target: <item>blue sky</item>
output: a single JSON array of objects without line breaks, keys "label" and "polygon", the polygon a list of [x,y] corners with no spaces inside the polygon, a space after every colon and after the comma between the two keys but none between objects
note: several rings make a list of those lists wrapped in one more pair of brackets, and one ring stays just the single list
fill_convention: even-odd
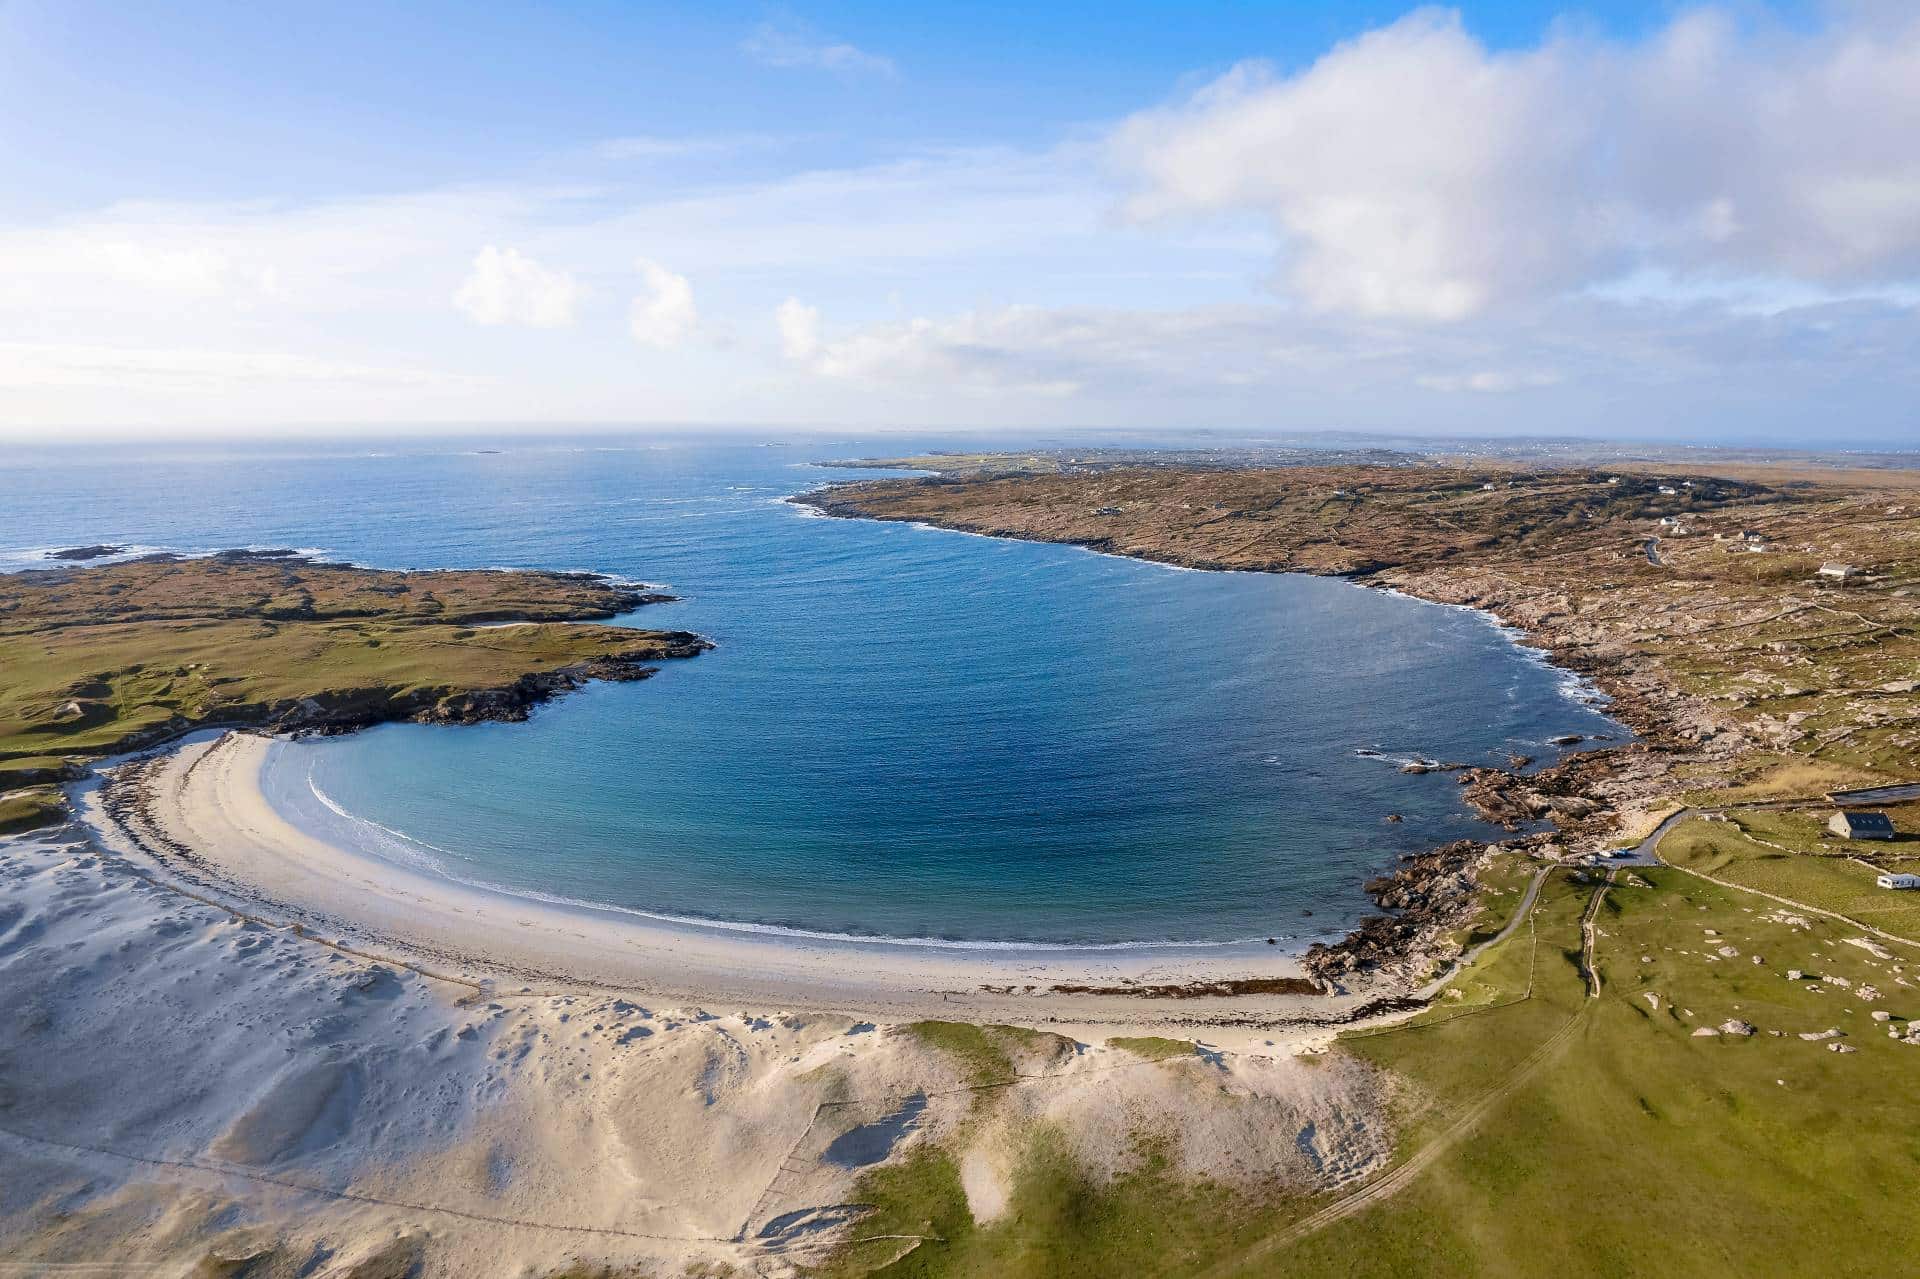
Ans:
[{"label": "blue sky", "polygon": [[107,5],[10,0],[0,18],[0,431],[26,436],[549,422],[1188,427],[1550,432],[1803,442],[1823,437],[1920,444],[1914,418],[1920,230],[1920,22],[1906,4],[1484,3],[1437,9],[1375,3],[910,7],[894,5]]},{"label": "blue sky", "polygon": [[[13,178],[0,195],[8,214],[47,213],[120,198],[296,197],[554,173],[570,148],[602,137],[761,134],[789,139],[786,159],[835,164],[925,146],[1050,145],[1065,131],[1097,127],[1255,56],[1297,69],[1336,43],[1405,15],[1407,3],[967,5],[842,4],[789,8],[743,5],[206,4],[105,5],[84,0],[14,0],[0,7],[0,129]],[[1527,46],[1562,24],[1633,38],[1655,29],[1684,6],[1649,0],[1572,5],[1515,0],[1469,7],[1471,29],[1492,48]],[[895,65],[891,75],[773,74],[741,46],[765,24],[874,52]],[[1745,6],[1756,16],[1805,21],[1804,6]]]}]

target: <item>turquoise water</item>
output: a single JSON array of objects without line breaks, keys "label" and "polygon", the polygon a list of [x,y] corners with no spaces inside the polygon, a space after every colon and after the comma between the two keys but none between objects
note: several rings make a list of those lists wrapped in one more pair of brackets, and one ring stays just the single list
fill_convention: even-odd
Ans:
[{"label": "turquoise water", "polygon": [[1054,546],[1005,542],[900,525],[810,518],[779,498],[839,475],[807,460],[903,446],[895,441],[778,447],[741,443],[487,445],[496,455],[448,444],[247,452],[158,453],[135,459],[32,457],[10,467],[0,549],[16,567],[42,547],[106,540],[193,550],[239,544],[303,546],[359,562],[399,566],[501,565],[596,569],[666,585],[683,599],[623,620],[700,631],[719,647],[641,684],[595,686],[539,710],[530,723],[446,729],[401,724],[280,749],[269,770],[269,795],[295,821],[375,854],[513,891],[749,928],[984,945],[1208,943],[1275,937],[1294,943],[1343,930],[1367,906],[1359,885],[1403,852],[1492,831],[1463,808],[1452,776],[1400,774],[1397,756],[1495,762],[1513,750],[1551,759],[1554,734],[1622,732],[1483,617],[1315,577],[1187,572]]}]

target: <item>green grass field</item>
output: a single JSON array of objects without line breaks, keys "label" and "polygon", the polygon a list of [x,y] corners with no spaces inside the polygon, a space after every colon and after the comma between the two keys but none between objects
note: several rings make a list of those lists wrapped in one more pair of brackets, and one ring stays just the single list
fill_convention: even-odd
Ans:
[{"label": "green grass field", "polygon": [[1193,1056],[1198,1050],[1192,1041],[1154,1036],[1112,1037],[1106,1042],[1111,1046],[1122,1050],[1149,1061],[1158,1061]]},{"label": "green grass field", "polygon": [[0,835],[12,834],[55,823],[65,818],[65,808],[60,792],[53,787],[34,787],[0,795]]},{"label": "green grass field", "polygon": [[1847,857],[1847,850],[1878,854],[1879,848],[1848,849],[1842,845],[1829,848],[1822,856],[1782,850],[1750,839],[1742,824],[1751,824],[1754,834],[1777,843],[1803,836],[1808,819],[1796,814],[1740,814],[1740,822],[1689,821],[1673,829],[1661,843],[1661,857],[1675,865],[1848,916],[1900,936],[1920,941],[1920,894],[1884,890],[1875,886],[1876,869]]},{"label": "green grass field", "polygon": [[[1892,1041],[1870,1012],[1920,1016],[1920,990],[1902,984],[1917,955],[1881,959],[1846,942],[1858,931],[1820,918],[1803,928],[1772,919],[1774,904],[1664,868],[1639,873],[1648,887],[1612,886],[1596,918],[1595,960],[1603,993],[1589,1001],[1579,965],[1579,922],[1595,888],[1558,871],[1543,890],[1532,933],[1524,929],[1484,955],[1467,976],[1498,1006],[1439,1004],[1402,1028],[1350,1033],[1336,1047],[1393,1073],[1403,1159],[1428,1146],[1463,1112],[1501,1086],[1540,1044],[1571,1023],[1572,1031],[1544,1066],[1394,1196],[1281,1247],[1286,1227],[1329,1201],[1258,1197],[1183,1180],[1146,1141],[1129,1173],[1105,1182],[1076,1167],[1052,1134],[1032,1134],[1006,1216],[984,1228],[970,1221],[953,1151],[921,1143],[905,1161],[868,1175],[859,1195],[879,1208],[854,1234],[936,1234],[946,1243],[849,1245],[823,1273],[902,1276],[1289,1275],[1385,1276],[1814,1275],[1901,1273],[1907,1201],[1920,1187],[1920,1134],[1909,1121],[1920,1047]],[[1692,1034],[1733,1018],[1759,1028],[1751,1038]],[[1797,1036],[1840,1028],[1847,1054]],[[1827,979],[1789,981],[1789,967]]]},{"label": "green grass field", "polygon": [[[634,596],[571,576],[533,573],[393,573],[300,562],[233,563],[212,559],[0,575],[0,790],[45,781],[67,758],[96,756],[125,748],[145,736],[203,723],[260,722],[310,699],[333,710],[363,710],[376,719],[386,707],[429,708],[449,698],[513,685],[519,678],[613,656],[648,658],[665,655],[670,642],[661,633],[565,621],[606,616]],[[529,617],[537,623],[484,629],[474,623],[498,617]]]}]

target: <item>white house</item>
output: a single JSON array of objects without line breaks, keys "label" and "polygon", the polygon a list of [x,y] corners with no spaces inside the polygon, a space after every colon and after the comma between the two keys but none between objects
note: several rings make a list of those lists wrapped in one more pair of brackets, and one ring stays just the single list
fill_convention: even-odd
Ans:
[{"label": "white house", "polygon": [[1822,564],[1817,571],[1818,577],[1845,582],[1853,576],[1855,571],[1851,565],[1835,562],[1828,562]]}]

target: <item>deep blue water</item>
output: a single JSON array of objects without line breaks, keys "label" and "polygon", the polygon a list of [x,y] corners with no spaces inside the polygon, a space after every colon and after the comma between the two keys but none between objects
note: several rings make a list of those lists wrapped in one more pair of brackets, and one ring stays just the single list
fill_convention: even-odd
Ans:
[{"label": "deep blue water", "polygon": [[446,728],[398,725],[281,750],[268,789],[289,816],[375,852],[510,889],[698,919],[866,936],[1089,944],[1311,937],[1341,930],[1367,906],[1359,884],[1402,852],[1490,830],[1464,810],[1451,775],[1410,776],[1357,750],[1493,762],[1515,750],[1550,759],[1553,734],[1621,732],[1482,617],[1314,577],[1186,572],[1054,546],[1003,542],[900,525],[808,518],[778,498],[843,474],[804,463],[930,442],[562,444],[413,444],[16,457],[1,469],[0,563],[18,568],[45,547],[106,540],[190,550],[246,544],[297,546],[376,565],[590,568],[667,585],[682,601],[640,610],[632,624],[699,630],[719,647],[641,684],[595,686],[539,710],[529,724]]}]

